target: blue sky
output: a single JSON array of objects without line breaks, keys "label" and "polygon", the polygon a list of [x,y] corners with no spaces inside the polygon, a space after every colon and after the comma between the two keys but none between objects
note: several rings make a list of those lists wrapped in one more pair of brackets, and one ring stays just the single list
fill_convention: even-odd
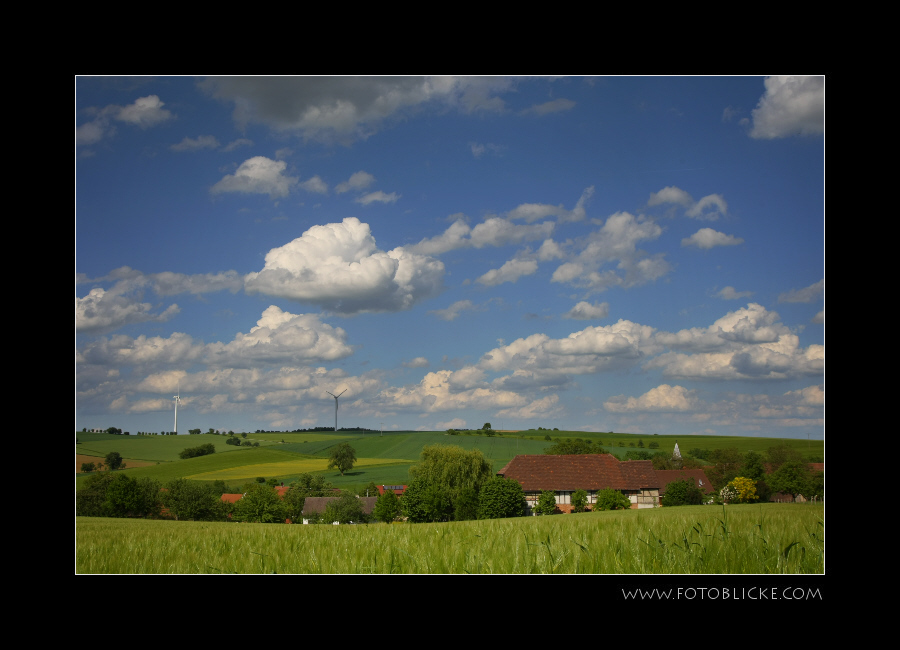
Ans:
[{"label": "blue sky", "polygon": [[181,394],[178,429],[281,430],[333,425],[333,393],[342,392],[338,425],[386,429],[536,428],[688,435],[824,436],[824,77],[244,77],[78,77],[75,81],[76,155],[76,429],[115,426],[132,432],[172,430],[175,393]]}]

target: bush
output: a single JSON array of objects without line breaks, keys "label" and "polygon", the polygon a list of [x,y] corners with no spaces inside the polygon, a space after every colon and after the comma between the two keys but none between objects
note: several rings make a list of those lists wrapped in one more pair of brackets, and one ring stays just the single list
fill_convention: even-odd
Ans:
[{"label": "bush", "polygon": [[555,493],[552,491],[546,490],[548,491],[542,491],[539,497],[537,505],[534,509],[538,514],[545,515],[550,515],[555,513],[556,509],[556,502]]},{"label": "bush", "polygon": [[496,476],[487,481],[482,487],[478,495],[478,519],[491,519],[523,516],[526,507],[524,492],[519,481]]},{"label": "bush", "polygon": [[704,503],[705,499],[705,494],[695,483],[692,479],[683,479],[671,482],[666,486],[664,495],[661,500],[661,505],[668,507],[686,505],[700,505]]},{"label": "bush", "polygon": [[211,443],[207,443],[196,447],[190,448],[186,448],[178,454],[181,459],[185,459],[207,455],[215,453],[215,446]]},{"label": "bush", "polygon": [[401,510],[400,500],[396,495],[393,490],[385,490],[377,499],[373,512],[373,516],[378,520],[386,523],[390,523],[400,514]]},{"label": "bush", "polygon": [[227,507],[221,500],[220,486],[215,484],[209,485],[204,482],[187,480],[183,478],[179,478],[167,483],[161,495],[163,503],[169,512],[176,520],[211,521],[223,521],[227,519]]},{"label": "bush", "polygon": [[577,490],[572,494],[571,501],[573,508],[573,512],[585,512],[588,501],[588,496],[586,490]]},{"label": "bush", "polygon": [[631,503],[629,499],[620,491],[609,488],[598,491],[593,511],[602,510],[630,509]]},{"label": "bush", "polygon": [[106,465],[109,470],[124,469],[126,465],[125,464],[122,457],[119,452],[112,451],[108,453],[105,457],[105,461]]},{"label": "bush", "polygon": [[233,521],[259,523],[284,523],[287,518],[287,510],[276,492],[268,486],[260,484],[256,484],[251,486],[240,500],[235,503],[233,513]]},{"label": "bush", "polygon": [[741,503],[751,503],[759,499],[756,488],[756,483],[751,479],[744,477],[737,477],[728,484],[733,488],[737,495],[736,500]]}]

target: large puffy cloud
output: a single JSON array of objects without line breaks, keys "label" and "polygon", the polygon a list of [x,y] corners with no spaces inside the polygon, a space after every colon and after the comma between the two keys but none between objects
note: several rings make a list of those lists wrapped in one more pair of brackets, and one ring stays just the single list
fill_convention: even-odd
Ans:
[{"label": "large puffy cloud", "polygon": [[429,239],[424,239],[417,244],[407,247],[411,251],[427,255],[434,255],[457,249],[470,247],[481,248],[488,246],[498,247],[543,239],[547,239],[552,233],[556,224],[550,220],[537,224],[516,224],[510,219],[493,216],[472,228],[466,222],[464,217],[460,216],[441,234]]},{"label": "large puffy cloud", "polygon": [[[422,240],[408,249],[423,254],[434,255],[457,249],[469,247],[480,248],[487,246],[497,247],[531,241],[546,240],[538,255],[541,260],[551,259],[562,255],[559,245],[549,239],[558,223],[584,220],[586,215],[585,207],[594,192],[594,186],[585,189],[572,211],[565,209],[563,205],[538,204],[534,203],[521,204],[502,217],[494,215],[473,227],[468,226],[464,214],[453,215],[454,221],[443,233],[432,238]],[[514,223],[525,220],[525,224]]]},{"label": "large puffy cloud", "polygon": [[256,156],[243,162],[233,174],[225,176],[209,190],[213,194],[232,192],[268,194],[272,199],[286,197],[299,179],[285,174],[287,164],[283,161],[277,161],[261,156]]},{"label": "large puffy cloud", "polygon": [[546,381],[553,382],[564,376],[588,374],[630,366],[662,348],[653,339],[654,328],[620,319],[616,324],[600,327],[589,327],[561,339],[553,339],[544,334],[535,334],[494,349],[483,355],[477,365],[484,370],[493,372],[510,371],[520,371],[536,382]]},{"label": "large puffy cloud", "polygon": [[824,133],[825,103],[824,77],[768,77],[765,81],[765,92],[752,114],[753,125],[749,135],[754,138],[769,139],[798,135],[816,135]]},{"label": "large puffy cloud", "polygon": [[497,77],[456,78],[452,77],[220,77],[204,80],[200,86],[215,97],[234,104],[234,119],[241,126],[251,123],[263,123],[276,130],[297,134],[306,139],[348,144],[357,139],[364,139],[376,132],[389,120],[430,103],[442,107],[451,106],[468,113],[480,111],[502,111],[506,106],[496,94],[509,88],[514,80]]},{"label": "large puffy cloud", "polygon": [[644,369],[662,369],[664,376],[685,379],[781,379],[819,375],[824,372],[824,345],[811,345],[805,349],[799,347],[799,337],[778,320],[778,314],[767,310],[759,304],[751,303],[745,308],[728,314],[706,329],[695,328],[674,333],[658,333],[655,340],[672,349],[685,351],[664,353],[644,364]]},{"label": "large puffy cloud", "polygon": [[162,312],[154,313],[153,306],[125,293],[122,288],[107,291],[102,288],[93,288],[85,298],[75,298],[75,323],[77,332],[92,333],[101,333],[111,331],[125,325],[150,321],[163,322],[168,320],[180,311],[177,305],[171,305]]},{"label": "large puffy cloud", "polygon": [[272,250],[266,255],[265,266],[260,272],[245,276],[245,289],[251,293],[262,293],[314,304],[340,314],[405,310],[420,300],[434,295],[441,289],[444,272],[443,263],[430,257],[414,253],[399,247],[387,252],[378,250],[368,225],[355,218],[346,218],[341,222],[312,227],[290,243]]},{"label": "large puffy cloud", "polygon": [[[665,275],[671,271],[671,267],[662,255],[648,256],[636,248],[639,242],[657,239],[662,233],[662,228],[652,221],[642,217],[636,217],[626,212],[619,212],[609,217],[603,227],[576,243],[583,248],[574,258],[559,266],[552,276],[552,281],[571,284],[599,291],[615,286],[627,288],[647,283]],[[603,265],[615,263],[618,271],[611,269],[602,270]]]},{"label": "large puffy cloud", "polygon": [[346,343],[346,333],[340,328],[335,328],[323,322],[314,314],[294,314],[283,311],[276,306],[270,306],[265,310],[255,326],[246,334],[240,333],[228,344],[216,343],[208,345],[204,355],[209,364],[237,366],[256,365],[264,363],[305,362],[312,360],[332,361],[349,356],[353,348]]},{"label": "large puffy cloud", "polygon": [[176,363],[189,365],[198,360],[203,352],[203,344],[195,342],[192,337],[184,333],[175,332],[167,338],[157,336],[153,337],[141,336],[134,338],[124,335],[117,335],[92,342],[76,352],[76,361],[80,364],[94,364],[102,366],[152,366]]},{"label": "large puffy cloud", "polygon": [[[455,373],[449,370],[427,373],[417,385],[383,390],[380,394],[377,401],[381,404],[391,408],[418,410],[430,412],[464,409],[484,409],[521,407],[527,405],[529,400],[515,392],[480,386],[478,379],[481,375],[475,370]],[[476,384],[479,387],[468,387]]]},{"label": "large puffy cloud", "polygon": [[618,413],[648,411],[655,412],[681,412],[693,410],[698,404],[696,392],[680,386],[672,386],[664,384],[654,388],[637,398],[621,396],[611,398],[604,403],[604,408],[609,411]]},{"label": "large puffy cloud", "polygon": [[270,306],[262,314],[256,325],[247,334],[238,332],[233,341],[204,344],[183,333],[176,332],[167,338],[140,336],[136,338],[120,335],[91,342],[76,352],[79,363],[113,366],[153,366],[165,364],[177,364],[183,367],[199,362],[214,366],[247,367],[284,364],[293,365],[315,361],[332,361],[349,356],[354,349],[346,343],[346,334],[343,329],[333,327],[321,321],[317,315],[288,313],[275,306]]}]

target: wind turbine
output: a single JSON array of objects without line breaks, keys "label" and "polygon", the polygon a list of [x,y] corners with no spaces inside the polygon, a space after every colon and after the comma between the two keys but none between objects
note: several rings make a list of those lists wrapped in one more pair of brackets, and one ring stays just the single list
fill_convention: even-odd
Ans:
[{"label": "wind turbine", "polygon": [[177,436],[177,413],[178,405],[180,401],[180,389],[179,387],[178,394],[172,398],[175,400],[175,409],[174,432]]},{"label": "wind turbine", "polygon": [[337,432],[337,424],[338,402],[338,398],[348,389],[346,389],[336,396],[328,391],[325,391],[335,399],[335,424],[334,431]]}]

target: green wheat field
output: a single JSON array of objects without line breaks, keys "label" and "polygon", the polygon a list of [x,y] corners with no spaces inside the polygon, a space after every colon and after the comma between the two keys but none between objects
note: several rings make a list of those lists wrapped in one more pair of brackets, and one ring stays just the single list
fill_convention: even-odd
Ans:
[{"label": "green wheat field", "polygon": [[824,506],[820,504],[774,504],[695,506],[432,524],[282,525],[190,522],[76,517],[76,573],[83,574],[614,574],[824,574]]}]

